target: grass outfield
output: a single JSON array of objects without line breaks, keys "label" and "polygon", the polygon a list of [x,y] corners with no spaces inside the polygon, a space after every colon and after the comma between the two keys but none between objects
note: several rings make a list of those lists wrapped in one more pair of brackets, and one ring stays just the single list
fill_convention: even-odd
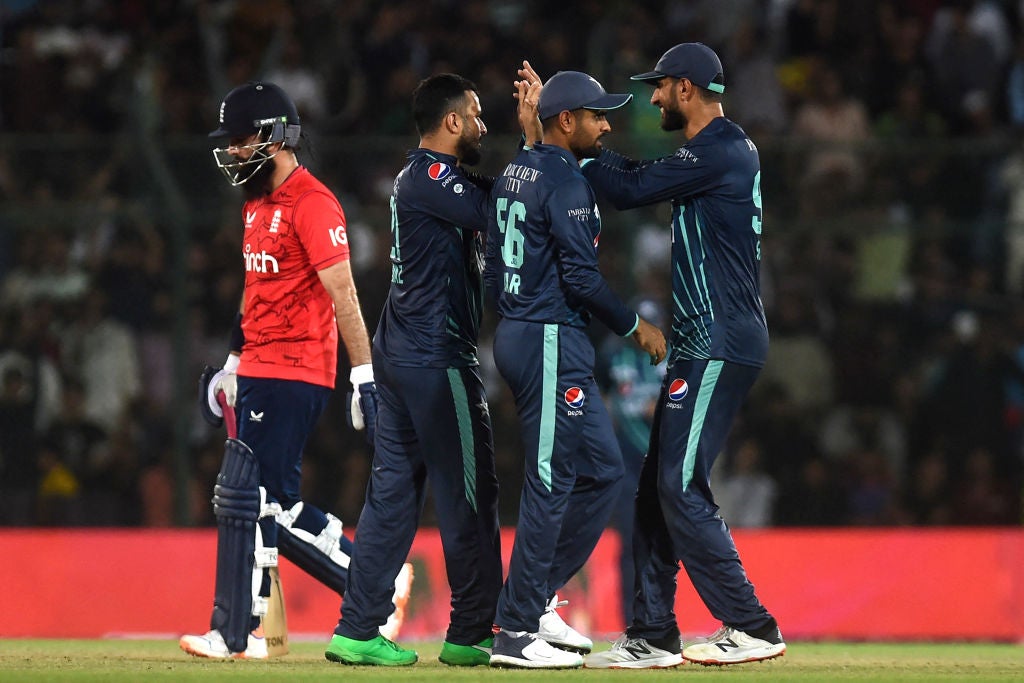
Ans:
[{"label": "grass outfield", "polygon": [[453,681],[572,680],[603,681],[688,679],[712,681],[959,681],[1024,681],[1024,646],[1004,644],[935,644],[791,643],[785,657],[766,662],[718,668],[688,664],[673,670],[609,671],[593,670],[553,671],[492,670],[482,667],[467,669],[449,668],[437,662],[440,642],[416,643],[421,662],[406,668],[353,667],[330,663],[323,658],[324,644],[304,642],[293,643],[290,655],[267,661],[215,661],[191,658],[181,652],[174,641],[98,640],[14,640],[0,640],[0,682],[9,683],[26,681],[125,682],[148,681],[265,681],[277,683],[388,681],[449,682]]}]

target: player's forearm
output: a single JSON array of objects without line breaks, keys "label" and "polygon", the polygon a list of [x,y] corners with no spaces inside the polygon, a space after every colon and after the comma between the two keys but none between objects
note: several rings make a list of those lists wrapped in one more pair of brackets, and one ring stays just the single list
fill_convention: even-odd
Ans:
[{"label": "player's forearm", "polygon": [[349,300],[345,306],[336,306],[336,318],[339,332],[352,366],[371,364],[371,356],[368,332],[363,319],[356,294],[354,290]]}]

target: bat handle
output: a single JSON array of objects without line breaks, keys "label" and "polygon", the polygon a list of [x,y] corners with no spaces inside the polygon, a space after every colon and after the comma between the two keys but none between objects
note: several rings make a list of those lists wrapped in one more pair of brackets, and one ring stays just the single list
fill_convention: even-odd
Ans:
[{"label": "bat handle", "polygon": [[219,391],[216,395],[217,401],[223,411],[224,421],[227,432],[228,438],[237,438],[237,420],[234,408],[227,403],[226,397],[224,391]]}]

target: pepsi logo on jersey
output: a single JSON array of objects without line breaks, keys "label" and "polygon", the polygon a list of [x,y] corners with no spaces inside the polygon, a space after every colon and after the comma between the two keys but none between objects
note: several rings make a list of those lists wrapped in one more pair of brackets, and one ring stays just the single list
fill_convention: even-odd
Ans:
[{"label": "pepsi logo on jersey", "polygon": [[432,180],[442,180],[450,174],[451,170],[450,166],[442,162],[434,162],[428,169],[428,174]]}]

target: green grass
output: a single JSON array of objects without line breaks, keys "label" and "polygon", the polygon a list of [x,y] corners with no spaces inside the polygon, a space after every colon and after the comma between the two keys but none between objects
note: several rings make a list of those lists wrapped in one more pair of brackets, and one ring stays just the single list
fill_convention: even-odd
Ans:
[{"label": "green grass", "polygon": [[786,656],[772,661],[721,668],[689,665],[669,670],[633,671],[576,670],[559,672],[449,668],[437,662],[440,642],[410,644],[420,653],[420,662],[412,667],[399,669],[347,666],[329,663],[323,657],[324,643],[294,642],[288,656],[266,661],[215,661],[190,658],[181,652],[174,641],[92,640],[0,640],[0,681],[12,683],[26,681],[125,682],[148,681],[269,681],[280,683],[387,681],[424,681],[440,683],[455,681],[584,680],[588,681],[663,680],[740,681],[1024,681],[1024,646],[1004,644],[895,644],[851,643],[790,643]]}]

